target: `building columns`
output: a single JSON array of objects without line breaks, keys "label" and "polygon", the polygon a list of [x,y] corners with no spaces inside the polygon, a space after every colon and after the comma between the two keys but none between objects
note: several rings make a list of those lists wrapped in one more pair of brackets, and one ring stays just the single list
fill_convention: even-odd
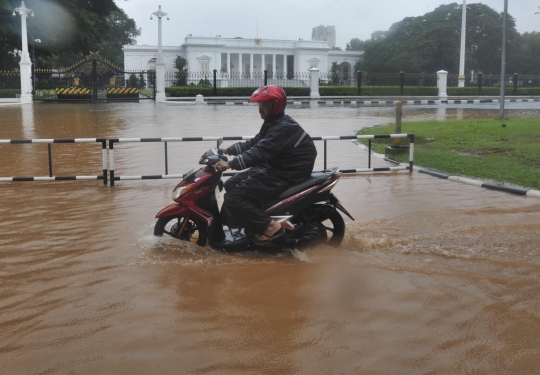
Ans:
[{"label": "building columns", "polygon": [[250,53],[250,78],[254,78],[253,77],[254,66],[253,68],[254,61],[254,54],[252,53]]},{"label": "building columns", "polygon": [[282,55],[284,56],[284,62],[283,67],[284,73],[284,77],[287,78],[288,69],[286,68],[288,68],[287,63],[287,56],[286,54]]},{"label": "building columns", "polygon": [[239,73],[240,77],[242,77],[243,71],[243,67],[242,54],[241,52],[238,54],[239,58]]},{"label": "building columns", "polygon": [[276,54],[272,54],[272,73],[276,73],[277,72],[276,65]]},{"label": "building columns", "polygon": [[229,53],[227,53],[227,61],[226,72],[230,77],[231,70],[230,66],[231,62],[230,60],[231,54]]}]

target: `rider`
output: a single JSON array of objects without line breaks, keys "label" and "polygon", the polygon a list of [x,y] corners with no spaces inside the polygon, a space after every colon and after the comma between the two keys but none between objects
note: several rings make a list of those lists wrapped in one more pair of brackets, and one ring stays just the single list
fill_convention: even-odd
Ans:
[{"label": "rider", "polygon": [[228,211],[241,226],[246,228],[246,234],[256,234],[255,242],[262,244],[277,238],[285,232],[281,225],[269,217],[260,206],[260,201],[276,199],[289,185],[301,183],[311,175],[317,154],[315,146],[311,138],[297,122],[284,113],[287,102],[286,94],[280,86],[262,86],[251,95],[249,103],[259,103],[259,113],[264,122],[258,134],[253,138],[245,142],[240,142],[221,150],[226,154],[236,156],[231,162],[219,161],[214,168],[222,171],[230,168],[237,170],[249,169],[232,177],[225,182],[226,191],[222,210]]}]

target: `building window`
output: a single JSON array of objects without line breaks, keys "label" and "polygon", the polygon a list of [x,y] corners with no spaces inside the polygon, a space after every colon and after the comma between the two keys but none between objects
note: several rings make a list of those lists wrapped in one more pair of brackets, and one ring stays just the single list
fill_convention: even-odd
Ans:
[{"label": "building window", "polygon": [[206,55],[201,55],[203,56],[199,56],[197,59],[199,63],[199,68],[200,72],[205,73],[209,73],[210,71],[210,63],[211,57]]},{"label": "building window", "polygon": [[321,60],[315,57],[308,60],[308,65],[309,63],[310,68],[318,68]]}]

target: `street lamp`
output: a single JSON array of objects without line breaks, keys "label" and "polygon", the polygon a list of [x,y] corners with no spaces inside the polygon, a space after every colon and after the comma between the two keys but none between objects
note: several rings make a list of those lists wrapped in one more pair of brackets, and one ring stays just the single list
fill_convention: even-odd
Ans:
[{"label": "street lamp", "polygon": [[35,56],[35,43],[41,43],[41,39],[33,39],[33,36],[32,39],[32,60],[33,64],[32,69],[32,80],[34,91],[36,82],[35,77],[35,70],[37,66]]},{"label": "street lamp", "polygon": [[465,50],[466,28],[466,0],[463,0],[462,17],[461,39],[460,52],[460,63],[459,68],[458,87],[465,87],[464,65],[465,67]]},{"label": "street lamp", "polygon": [[506,59],[506,50],[507,28],[508,0],[504,0],[503,26],[503,35],[502,48],[501,69],[500,92],[500,104],[499,119],[503,119],[505,110],[504,108],[505,92],[505,81]]},{"label": "street lamp", "polygon": [[28,103],[32,102],[31,87],[31,63],[28,52],[28,40],[26,22],[28,15],[34,16],[33,11],[25,6],[25,2],[21,1],[21,6],[14,9],[13,16],[16,16],[17,12],[21,17],[22,45],[22,54],[20,64],[21,91],[20,100],[21,103]]},{"label": "street lamp", "polygon": [[158,11],[151,14],[150,19],[153,20],[153,16],[156,16],[158,19],[158,51],[156,65],[156,100],[165,100],[165,79],[164,75],[165,65],[163,60],[162,47],[162,25],[161,21],[162,17],[167,16],[167,20],[169,20],[169,15],[161,10],[161,5],[158,6]]}]

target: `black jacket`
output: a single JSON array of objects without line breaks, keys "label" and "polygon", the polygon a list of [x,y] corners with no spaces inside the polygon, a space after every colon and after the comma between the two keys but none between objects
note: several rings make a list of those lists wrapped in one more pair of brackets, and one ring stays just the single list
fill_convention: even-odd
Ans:
[{"label": "black jacket", "polygon": [[311,175],[317,154],[316,148],[311,138],[296,121],[287,115],[282,115],[265,121],[257,135],[248,141],[234,144],[227,149],[228,154],[237,156],[229,163],[232,169],[241,170],[251,167],[265,165],[268,169],[268,173],[291,184],[296,184],[305,180]]}]

